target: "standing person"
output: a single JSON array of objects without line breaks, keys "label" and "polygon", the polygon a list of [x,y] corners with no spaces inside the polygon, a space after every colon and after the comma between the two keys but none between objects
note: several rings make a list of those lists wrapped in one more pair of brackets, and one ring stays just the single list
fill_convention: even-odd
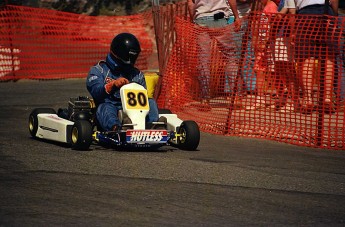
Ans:
[{"label": "standing person", "polygon": [[274,1],[270,0],[261,0],[262,5],[264,7],[258,21],[252,22],[254,23],[253,32],[253,38],[252,40],[255,54],[254,67],[254,71],[256,74],[256,89],[257,95],[254,106],[246,109],[254,109],[266,104],[265,97],[265,86],[266,76],[267,72],[271,73],[273,71],[273,67],[271,55],[271,50],[269,42],[271,41],[272,24],[272,18],[278,11],[278,7]]},{"label": "standing person", "polygon": [[[337,55],[336,44],[331,40],[333,36],[328,36],[327,30],[323,31],[322,29],[330,29],[336,25],[330,23],[325,21],[324,17],[312,16],[315,15],[324,15],[325,13],[332,16],[336,16],[338,13],[339,0],[295,0],[297,12],[297,14],[304,15],[309,15],[309,17],[298,18],[296,22],[296,58],[298,61],[299,67],[299,71],[303,85],[303,98],[302,105],[303,109],[309,111],[313,109],[314,105],[312,97],[313,87],[313,72],[315,68],[316,60],[320,65],[322,59],[326,58],[325,69],[320,73],[324,74],[324,86],[320,83],[320,89],[324,89],[323,105],[328,107],[332,106],[333,90],[334,83],[335,65],[336,53]],[[311,17],[313,24],[307,24],[306,19],[310,20]],[[306,29],[305,25],[311,26]],[[321,52],[323,56],[319,56]]]},{"label": "standing person", "polygon": [[[236,0],[188,0],[188,8],[190,16],[193,22],[198,25],[203,27],[212,28],[220,28],[224,27],[228,24],[228,20],[231,14],[233,14],[235,21],[235,27],[239,28],[241,24],[236,4]],[[200,84],[201,89],[202,103],[205,106],[206,110],[210,110],[210,106],[208,105],[210,97],[210,86],[211,64],[210,60],[211,54],[211,36],[207,32],[200,34],[197,38],[197,42],[200,48],[200,53],[198,57],[199,61],[198,68],[200,75],[198,79]],[[230,41],[229,36],[231,35],[224,32],[218,35],[214,36],[218,43],[224,46],[229,46],[228,42]]]},{"label": "standing person", "polygon": [[[244,32],[239,32],[235,34],[234,40],[236,43],[239,55],[241,56],[242,52],[242,46],[245,42],[246,52],[242,72],[242,85],[240,85],[239,90],[240,92],[243,91],[243,95],[252,92],[256,85],[256,78],[253,71],[251,66],[252,62],[253,51],[251,47],[251,43],[248,41],[249,39],[245,32],[248,25],[248,18],[250,14],[254,0],[238,0],[236,1],[240,19],[245,18],[245,20],[241,22],[241,30]],[[234,22],[234,17],[230,17],[228,23],[231,24]]]},{"label": "standing person", "polygon": [[287,16],[286,14],[296,14],[296,9],[294,0],[282,0],[283,4],[284,3],[280,10],[276,21],[277,33],[275,38],[274,47],[274,65],[276,90],[278,97],[276,104],[276,108],[281,108],[286,104],[288,95],[292,97],[294,103],[298,100],[296,91],[297,86],[298,87],[296,70],[295,67],[295,63],[293,57],[293,51],[291,47],[291,30],[294,26],[295,18],[294,16]]},{"label": "standing person", "polygon": [[[135,82],[145,87],[146,89],[146,82],[143,72],[134,67],[134,65],[141,51],[140,44],[136,37],[129,33],[120,33],[111,41],[110,52],[106,57],[105,61],[101,61],[90,69],[86,83],[87,88],[94,100],[97,106],[96,115],[98,121],[102,129],[106,131],[115,131],[121,129],[122,121],[121,123],[118,117],[118,111],[122,109],[122,106],[120,96],[120,89],[122,86],[131,82]],[[150,108],[146,123],[150,123],[158,121],[158,109],[155,100],[149,98],[149,106]],[[127,122],[122,123],[130,124],[127,118]]]},{"label": "standing person", "polygon": [[188,8],[191,19],[197,24],[201,26],[204,26],[212,28],[217,28],[225,26],[227,24],[227,20],[230,16],[234,16],[235,22],[239,27],[240,23],[240,19],[239,14],[237,8],[236,0],[188,0]]}]

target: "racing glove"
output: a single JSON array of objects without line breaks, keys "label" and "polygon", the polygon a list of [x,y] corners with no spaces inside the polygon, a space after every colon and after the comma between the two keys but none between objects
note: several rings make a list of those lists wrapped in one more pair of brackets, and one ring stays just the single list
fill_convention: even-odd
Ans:
[{"label": "racing glove", "polygon": [[110,94],[112,91],[114,87],[120,88],[124,85],[129,83],[129,81],[125,78],[121,77],[115,80],[113,80],[105,85],[105,90],[107,94]]}]

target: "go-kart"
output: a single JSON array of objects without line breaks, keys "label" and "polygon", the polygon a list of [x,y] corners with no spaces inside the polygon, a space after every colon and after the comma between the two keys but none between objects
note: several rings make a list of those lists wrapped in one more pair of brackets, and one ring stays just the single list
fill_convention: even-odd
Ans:
[{"label": "go-kart", "polygon": [[165,145],[170,145],[183,150],[196,150],[199,144],[200,138],[200,133],[199,128],[196,122],[191,120],[184,121],[179,118],[168,109],[159,110],[159,118],[164,120],[150,123],[152,124],[147,124],[145,118],[149,111],[148,97],[147,90],[142,86],[136,83],[131,83],[121,87],[120,93],[123,110],[119,110],[119,119],[122,123],[122,127],[115,131],[105,131],[100,128],[96,118],[96,106],[92,98],[81,96],[69,99],[68,108],[62,109],[61,107],[57,112],[51,108],[36,108],[30,113],[29,120],[29,131],[32,137],[70,144],[72,149],[81,150],[88,150],[93,142],[102,145],[125,148],[158,148]]}]

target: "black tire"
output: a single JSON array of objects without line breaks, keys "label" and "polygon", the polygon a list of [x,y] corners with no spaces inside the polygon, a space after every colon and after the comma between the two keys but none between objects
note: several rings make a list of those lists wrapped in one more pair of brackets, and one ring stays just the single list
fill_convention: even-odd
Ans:
[{"label": "black tire", "polygon": [[54,109],[50,108],[36,108],[30,113],[29,118],[29,129],[30,135],[34,138],[36,138],[36,134],[38,129],[38,119],[37,115],[40,114],[45,113],[52,114],[56,114],[56,111]]},{"label": "black tire", "polygon": [[93,132],[92,130],[92,126],[90,122],[86,120],[77,120],[72,127],[71,136],[70,140],[72,149],[79,150],[88,150],[92,142],[92,136]]},{"label": "black tire", "polygon": [[181,125],[180,126],[178,133],[180,135],[177,140],[178,144],[177,144],[180,149],[184,150],[188,150],[193,151],[191,150],[196,150],[199,144],[200,140],[200,131],[198,126],[196,122],[194,121],[183,121]]},{"label": "black tire", "polygon": [[159,114],[172,114],[171,110],[167,109],[159,109]]}]

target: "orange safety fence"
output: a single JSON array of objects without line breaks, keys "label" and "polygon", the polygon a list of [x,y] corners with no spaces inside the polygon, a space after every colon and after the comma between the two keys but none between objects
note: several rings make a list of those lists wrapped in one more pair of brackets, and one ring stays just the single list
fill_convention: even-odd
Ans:
[{"label": "orange safety fence", "polygon": [[155,64],[154,55],[154,42],[152,16],[151,11],[136,15],[126,16],[89,16],[63,12],[47,9],[18,6],[6,6],[0,9],[0,81],[6,80],[29,79],[48,79],[86,77],[90,67],[105,57],[109,50],[110,42],[115,35],[122,32],[130,32],[137,36],[141,44],[142,52],[137,61],[137,67],[143,70],[154,67],[150,64]]},{"label": "orange safety fence", "polygon": [[[156,33],[158,45],[171,46],[171,48],[161,48],[168,53],[163,63],[164,71],[158,102],[161,107],[168,108],[183,118],[195,119],[203,131],[215,134],[269,139],[298,145],[334,149],[345,149],[344,101],[345,97],[344,40],[345,18],[328,16],[286,15],[279,14],[264,15],[260,12],[254,11],[247,17],[242,18],[242,25],[239,30],[232,24],[220,29],[210,29],[193,24],[185,13],[170,8],[186,9],[182,4],[154,9],[154,15],[171,27],[159,30],[175,30],[175,39],[170,41],[166,34]],[[170,22],[166,22],[170,16]]]},{"label": "orange safety fence", "polygon": [[[160,81],[156,89],[156,96],[160,108],[169,108],[183,119],[193,119],[198,123],[202,131],[218,134],[269,139],[298,145],[334,149],[345,149],[344,101],[345,97],[344,40],[345,17],[286,15],[263,15],[259,12],[253,11],[249,16],[242,18],[242,27],[238,30],[232,25],[219,29],[210,29],[199,27],[190,21],[185,2],[173,4],[153,6],[151,12],[130,16],[90,16],[59,12],[53,10],[14,6],[6,6],[0,10],[0,80],[72,78],[85,77],[90,67],[105,56],[109,49],[109,45],[115,34],[122,32],[133,32],[139,39],[143,50],[136,66],[143,70],[152,68],[156,41],[159,60]],[[152,21],[155,29],[155,41],[153,37]]]}]

